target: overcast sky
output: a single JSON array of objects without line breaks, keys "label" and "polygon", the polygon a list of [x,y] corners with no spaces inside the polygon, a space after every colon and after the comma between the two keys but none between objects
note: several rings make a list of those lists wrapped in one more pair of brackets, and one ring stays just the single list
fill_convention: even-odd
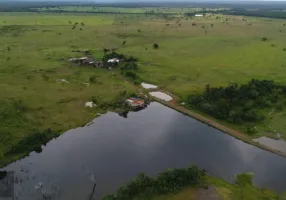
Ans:
[{"label": "overcast sky", "polygon": [[[134,2],[138,3],[143,2],[223,2],[243,2],[247,1],[251,2],[256,1],[264,2],[271,1],[286,1],[286,0],[13,0],[16,1],[71,1],[84,2],[88,1],[91,2]],[[14,1],[12,0],[0,0],[0,2],[10,1]]]}]

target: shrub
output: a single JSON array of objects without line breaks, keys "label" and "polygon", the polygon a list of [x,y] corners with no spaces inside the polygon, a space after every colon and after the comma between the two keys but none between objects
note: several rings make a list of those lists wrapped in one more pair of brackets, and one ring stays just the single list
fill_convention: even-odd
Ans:
[{"label": "shrub", "polygon": [[246,132],[246,133],[250,135],[254,135],[258,132],[257,131],[256,127],[252,126],[251,127],[247,127]]},{"label": "shrub", "polygon": [[156,43],[154,43],[153,46],[154,49],[158,49],[159,47],[160,46]]},{"label": "shrub", "polygon": [[93,96],[90,98],[91,100],[94,104],[98,104],[99,102],[99,100],[94,96]]},{"label": "shrub", "polygon": [[138,76],[136,76],[138,75],[133,72],[127,71],[125,74],[125,76],[130,78],[133,79],[137,79]]},{"label": "shrub", "polygon": [[252,184],[253,178],[253,174],[251,173],[246,173],[242,174],[238,174],[236,177],[236,179],[235,183],[240,186],[243,187],[248,185],[252,185],[253,183]]},{"label": "shrub", "polygon": [[89,80],[90,83],[92,83],[96,82],[96,76],[89,76],[88,80]]}]

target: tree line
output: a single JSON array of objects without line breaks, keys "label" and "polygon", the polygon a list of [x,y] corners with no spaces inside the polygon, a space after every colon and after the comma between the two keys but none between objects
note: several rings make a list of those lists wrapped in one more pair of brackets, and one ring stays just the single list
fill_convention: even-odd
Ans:
[{"label": "tree line", "polygon": [[274,18],[278,18],[285,19],[286,17],[286,12],[284,11],[266,10],[249,10],[241,8],[235,8],[233,9],[226,10],[210,11],[205,11],[197,12],[185,13],[185,16],[190,17],[192,17],[196,15],[197,14],[208,14],[206,13],[213,14],[218,14],[229,15],[248,16],[261,17]]},{"label": "tree line", "polygon": [[103,200],[130,200],[135,199],[140,196],[143,199],[150,199],[153,195],[166,194],[176,192],[182,189],[187,186],[196,186],[203,182],[202,178],[205,174],[205,171],[200,169],[195,166],[184,169],[176,169],[168,170],[159,174],[156,178],[149,177],[142,173],[138,175],[136,179],[121,187],[117,190],[115,194],[109,195],[104,197]]},{"label": "tree line", "polygon": [[188,95],[187,102],[190,107],[194,107],[215,117],[226,121],[232,123],[236,124],[240,124],[244,122],[257,122],[261,121],[265,119],[265,117],[262,110],[269,108],[283,109],[285,104],[286,90],[286,86],[277,84],[270,80],[261,80],[252,79],[248,83],[240,85],[240,86],[235,83],[231,84],[226,87],[211,87],[210,85],[206,85],[204,92],[202,94]]}]

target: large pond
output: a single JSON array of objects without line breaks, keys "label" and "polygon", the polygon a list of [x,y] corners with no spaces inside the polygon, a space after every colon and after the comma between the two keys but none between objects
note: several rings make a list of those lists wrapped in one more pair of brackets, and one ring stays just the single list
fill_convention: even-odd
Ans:
[{"label": "large pond", "polygon": [[[97,182],[95,192],[96,200],[108,193],[113,192],[121,185],[134,178],[138,173],[143,172],[149,175],[155,175],[165,169],[184,167],[194,164],[207,170],[208,173],[232,182],[237,173],[251,172],[255,174],[254,182],[257,186],[270,188],[278,192],[286,189],[286,158],[281,157],[274,154],[249,145],[191,118],[158,103],[151,103],[148,108],[139,112],[129,113],[127,119],[114,113],[108,113],[94,120],[92,125],[71,130],[46,145],[41,153],[31,152],[30,156],[11,164],[4,169],[9,170],[14,170],[16,175],[16,194],[21,199],[34,200],[42,193],[53,193],[58,199],[71,200],[79,200],[90,199],[94,184],[90,179],[92,173]],[[37,189],[41,184],[42,190]]]}]

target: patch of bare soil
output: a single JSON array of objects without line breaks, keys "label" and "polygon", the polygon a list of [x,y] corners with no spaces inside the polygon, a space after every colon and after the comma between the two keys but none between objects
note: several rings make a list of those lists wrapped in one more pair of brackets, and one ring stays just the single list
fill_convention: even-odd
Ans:
[{"label": "patch of bare soil", "polygon": [[221,200],[220,196],[219,195],[214,186],[210,186],[206,189],[204,189],[202,188],[197,190],[196,196],[196,200]]}]

